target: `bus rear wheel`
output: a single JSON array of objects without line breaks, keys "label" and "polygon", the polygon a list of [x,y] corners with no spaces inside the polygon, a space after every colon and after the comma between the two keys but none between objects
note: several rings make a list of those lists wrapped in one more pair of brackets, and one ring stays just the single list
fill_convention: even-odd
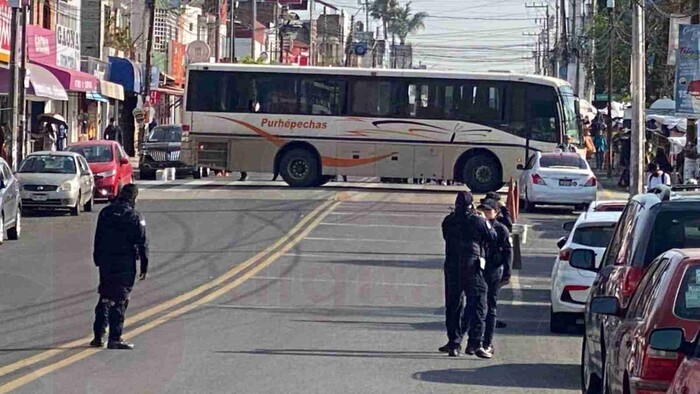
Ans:
[{"label": "bus rear wheel", "polygon": [[467,160],[463,168],[462,178],[464,182],[472,192],[479,193],[484,193],[492,191],[496,191],[501,188],[503,184],[502,179],[502,172],[500,164],[498,160],[491,156],[483,154],[477,154]]},{"label": "bus rear wheel", "polygon": [[280,162],[280,172],[286,183],[293,187],[312,187],[320,184],[321,177],[320,170],[320,165],[318,157],[308,150],[300,148],[296,148],[290,150],[284,154]]}]

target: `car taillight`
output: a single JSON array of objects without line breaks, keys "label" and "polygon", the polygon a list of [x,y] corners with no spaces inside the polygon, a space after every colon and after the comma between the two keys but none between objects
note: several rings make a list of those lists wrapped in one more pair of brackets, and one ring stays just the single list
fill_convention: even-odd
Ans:
[{"label": "car taillight", "polygon": [[544,180],[541,176],[537,174],[533,174],[532,176],[532,180],[533,184],[542,185],[546,185],[545,181]]},{"label": "car taillight", "polygon": [[190,130],[190,125],[184,124],[182,126],[182,131],[185,132],[189,132]]},{"label": "car taillight", "polygon": [[629,298],[633,295],[641,280],[643,276],[644,272],[642,268],[634,267],[630,267],[626,272],[623,280],[622,287],[622,294],[625,298]]},{"label": "car taillight", "polygon": [[568,285],[564,287],[564,291],[566,292],[579,291],[584,291],[590,288],[588,287],[590,286],[580,285]]},{"label": "car taillight", "polygon": [[592,177],[588,179],[588,181],[583,185],[586,187],[590,187],[597,186],[597,179],[596,177]]},{"label": "car taillight", "polygon": [[560,250],[559,257],[560,261],[569,261],[571,254],[572,250],[567,248]]},{"label": "car taillight", "polygon": [[669,382],[673,380],[675,374],[683,359],[683,356],[677,352],[672,352],[655,350],[648,347],[644,355],[640,377],[644,380],[655,381],[665,381]]}]

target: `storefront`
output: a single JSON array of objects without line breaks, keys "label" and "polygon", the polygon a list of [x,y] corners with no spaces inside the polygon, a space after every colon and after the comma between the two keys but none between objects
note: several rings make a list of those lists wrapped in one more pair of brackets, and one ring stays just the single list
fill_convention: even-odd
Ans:
[{"label": "storefront", "polygon": [[110,56],[109,61],[110,65],[109,82],[120,85],[123,90],[123,103],[120,107],[119,114],[116,118],[123,132],[124,139],[123,144],[125,150],[131,157],[135,156],[135,141],[137,141],[138,131],[133,116],[133,110],[137,108],[139,99],[142,89],[142,82],[140,68],[136,63],[124,58]]},{"label": "storefront", "polygon": [[[102,132],[106,128],[110,118],[119,119],[119,112],[125,98],[123,86],[115,83],[103,80],[100,80],[100,95],[108,101],[102,104],[101,118]],[[98,134],[102,139],[102,134],[98,130]]]}]

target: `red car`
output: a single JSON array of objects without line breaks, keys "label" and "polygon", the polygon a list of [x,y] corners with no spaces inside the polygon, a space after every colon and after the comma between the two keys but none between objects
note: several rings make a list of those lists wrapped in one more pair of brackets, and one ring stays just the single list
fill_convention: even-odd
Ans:
[{"label": "red car", "polygon": [[128,157],[119,143],[107,140],[96,140],[91,141],[79,142],[68,146],[66,150],[77,153],[85,157],[94,176],[95,180],[95,188],[94,192],[95,198],[108,198],[115,197],[123,185],[129,184],[133,182],[133,170]]},{"label": "red car", "polygon": [[[612,342],[607,346],[604,387],[605,393],[656,394],[665,393],[684,359],[686,344],[694,341],[700,330],[700,249],[673,249],[658,256],[650,265],[635,292],[627,309],[621,309],[619,299],[615,297],[596,297],[591,300],[591,312],[620,317],[619,323],[613,331]],[[690,243],[697,244],[700,240],[700,229],[692,234],[686,234],[688,238],[694,238]]]},{"label": "red car", "polygon": [[692,351],[688,352],[686,360],[681,364],[666,394],[683,394],[700,393],[700,344],[696,343],[692,348]]}]

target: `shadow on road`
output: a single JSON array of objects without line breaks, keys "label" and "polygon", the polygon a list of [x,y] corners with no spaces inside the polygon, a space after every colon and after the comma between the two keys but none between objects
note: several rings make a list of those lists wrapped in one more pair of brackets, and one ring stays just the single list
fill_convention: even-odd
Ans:
[{"label": "shadow on road", "polygon": [[547,389],[574,390],[580,387],[579,380],[579,366],[574,364],[528,364],[510,363],[506,364],[492,365],[479,368],[432,370],[413,374],[413,378],[421,381],[439,383],[501,387],[534,388]]}]

